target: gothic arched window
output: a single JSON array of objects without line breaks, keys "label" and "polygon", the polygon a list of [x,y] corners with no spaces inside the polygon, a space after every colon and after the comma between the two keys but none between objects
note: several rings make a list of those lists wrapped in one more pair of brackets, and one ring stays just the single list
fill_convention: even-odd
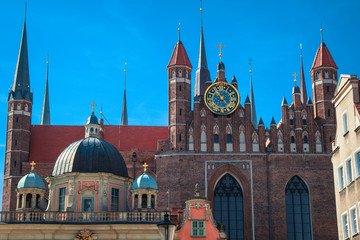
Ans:
[{"label": "gothic arched window", "polygon": [[312,239],[311,222],[310,206],[309,197],[309,191],[305,183],[302,179],[295,175],[288,183],[285,190],[286,194],[286,209],[287,231],[287,239],[291,240],[293,239],[310,240]]},{"label": "gothic arched window", "polygon": [[220,179],[215,188],[214,195],[214,216],[216,221],[224,225],[226,234],[229,240],[234,239],[245,239],[244,232],[244,220],[243,195],[241,187],[234,177],[227,173]]}]

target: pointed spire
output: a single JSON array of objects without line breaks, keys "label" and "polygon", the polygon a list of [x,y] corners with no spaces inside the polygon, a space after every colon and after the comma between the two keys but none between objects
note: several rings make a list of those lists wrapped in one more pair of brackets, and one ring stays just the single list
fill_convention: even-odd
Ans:
[{"label": "pointed spire", "polygon": [[47,68],[46,81],[44,95],[42,112],[41,116],[40,125],[50,125],[50,113],[49,96],[48,80],[49,68],[49,53],[46,55],[48,56],[47,63]]},{"label": "pointed spire", "polygon": [[236,78],[234,74],[231,82],[233,85],[233,83],[237,83],[237,79]]},{"label": "pointed spire", "polygon": [[264,123],[261,117],[260,117],[259,121],[258,126],[263,125],[264,125]]},{"label": "pointed spire", "polygon": [[307,100],[307,103],[305,104],[309,105],[313,104],[312,99],[311,101],[310,95]]},{"label": "pointed spire", "polygon": [[250,95],[251,111],[251,121],[254,127],[257,128],[257,120],[256,113],[255,102],[253,90],[252,80],[252,76],[251,59],[249,59],[249,64],[250,68],[249,73],[250,71]]},{"label": "pointed spire", "polygon": [[32,94],[30,91],[30,80],[29,76],[28,55],[27,43],[26,22],[26,2],[25,5],[25,16],[22,34],[18,57],[14,77],[13,84],[9,94],[8,101],[15,100],[24,100],[32,102]]},{"label": "pointed spire", "polygon": [[121,121],[120,125],[128,125],[127,107],[126,100],[126,62],[125,60],[124,75],[124,90],[123,101],[122,110]]},{"label": "pointed spire", "polygon": [[172,67],[170,66],[181,65],[186,66],[192,68],[192,66],[187,54],[186,50],[185,50],[184,46],[181,41],[178,41],[173,51],[172,55],[168,64],[167,68]]},{"label": "pointed spire", "polygon": [[284,95],[281,106],[287,106],[288,104],[285,97]]},{"label": "pointed spire", "polygon": [[250,101],[248,94],[247,96],[244,103],[247,104],[251,104]]},{"label": "pointed spire", "polygon": [[301,97],[301,101],[304,105],[306,102],[307,98],[307,94],[305,80],[303,65],[302,47],[302,46],[301,42],[300,45],[300,52],[301,62],[300,79],[300,87]]},{"label": "pointed spire", "polygon": [[202,7],[202,1],[200,1],[201,23],[200,44],[199,48],[198,67],[196,71],[194,89],[194,97],[203,96],[205,92],[205,82],[211,81],[210,74],[210,73],[208,69],[206,56],[204,38],[203,32],[202,15],[203,8]]},{"label": "pointed spire", "polygon": [[323,33],[322,35],[323,30],[321,27],[321,34],[322,36],[321,43],[317,51],[311,70],[321,67],[331,67],[336,69],[337,70],[338,68],[333,59],[331,54],[329,50],[323,41]]},{"label": "pointed spire", "polygon": [[271,125],[276,125],[276,123],[274,118],[273,116],[270,124]]}]

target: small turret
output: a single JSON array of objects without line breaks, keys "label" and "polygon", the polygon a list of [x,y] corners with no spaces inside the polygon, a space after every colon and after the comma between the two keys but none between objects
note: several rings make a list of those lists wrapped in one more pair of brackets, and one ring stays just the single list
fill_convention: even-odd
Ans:
[{"label": "small turret", "polygon": [[90,105],[92,108],[92,114],[89,116],[85,125],[85,138],[88,137],[94,137],[99,138],[100,130],[101,127],[97,118],[94,113],[94,107],[96,107],[96,105],[93,101]]}]

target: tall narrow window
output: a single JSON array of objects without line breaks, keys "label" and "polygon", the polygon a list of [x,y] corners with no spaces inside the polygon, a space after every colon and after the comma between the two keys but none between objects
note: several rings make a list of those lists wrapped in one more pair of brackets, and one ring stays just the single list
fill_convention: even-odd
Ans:
[{"label": "tall narrow window", "polygon": [[214,216],[216,221],[220,223],[224,224],[225,228],[226,234],[229,240],[236,239],[238,240],[245,239],[244,232],[244,216],[243,199],[243,195],[242,190],[239,184],[234,177],[227,173],[220,179],[215,188],[214,195]]},{"label": "tall narrow window", "polygon": [[356,235],[354,234],[358,233],[358,227],[356,209],[356,205],[354,206],[350,209],[350,222],[352,235]]},{"label": "tall narrow window", "polygon": [[350,158],[346,160],[346,168],[347,180],[347,184],[350,184],[353,180],[352,165],[352,159]]},{"label": "tall narrow window", "polygon": [[308,143],[308,139],[307,136],[304,136],[304,140],[303,138],[304,144],[306,144]]},{"label": "tall narrow window", "polygon": [[348,131],[347,116],[347,112],[344,112],[342,116],[343,131],[344,136]]},{"label": "tall narrow window", "polygon": [[115,211],[115,212],[119,211],[119,189],[113,188],[111,190],[111,211]]},{"label": "tall narrow window", "polygon": [[232,136],[233,135],[229,134],[227,136],[227,143],[232,143]]},{"label": "tall narrow window", "polygon": [[343,237],[344,239],[348,239],[350,234],[349,233],[348,218],[347,212],[346,212],[344,213],[343,213],[341,217],[342,221]]},{"label": "tall narrow window", "polygon": [[304,181],[299,178],[298,176],[294,176],[288,183],[285,190],[286,194],[286,211],[287,231],[287,235],[289,240],[295,240],[299,239],[304,240],[312,240],[311,225],[310,205],[309,200],[309,191]]},{"label": "tall narrow window", "polygon": [[[356,177],[359,177],[360,175],[360,152],[357,152],[355,155],[355,171]],[[359,210],[360,212],[360,209]]]},{"label": "tall narrow window", "polygon": [[295,139],[292,135],[291,138],[291,143],[295,143]]},{"label": "tall narrow window", "polygon": [[66,192],[66,188],[60,188],[59,191],[59,211],[65,211],[65,200]]},{"label": "tall narrow window", "polygon": [[338,177],[339,191],[341,191],[345,186],[344,180],[344,176],[343,165],[340,165],[338,168]]},{"label": "tall narrow window", "polygon": [[219,137],[216,133],[214,136],[214,143],[219,143]]}]

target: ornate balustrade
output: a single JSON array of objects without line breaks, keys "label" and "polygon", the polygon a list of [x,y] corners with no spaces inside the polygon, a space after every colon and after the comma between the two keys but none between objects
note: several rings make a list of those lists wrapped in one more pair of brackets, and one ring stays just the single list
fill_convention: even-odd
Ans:
[{"label": "ornate balustrade", "polygon": [[1,222],[6,223],[97,223],[101,224],[116,223],[158,223],[164,220],[164,214],[167,212],[52,212],[48,211],[46,212],[0,212],[0,218]]}]

